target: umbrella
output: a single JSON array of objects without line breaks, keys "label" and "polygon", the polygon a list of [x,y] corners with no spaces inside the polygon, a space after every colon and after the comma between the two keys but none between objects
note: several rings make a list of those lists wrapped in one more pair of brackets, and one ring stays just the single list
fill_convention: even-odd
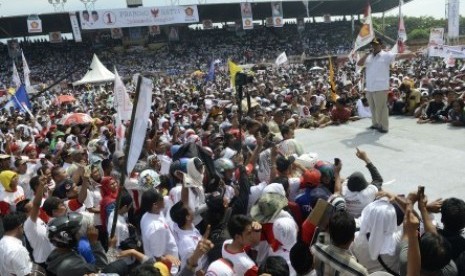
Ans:
[{"label": "umbrella", "polygon": [[59,96],[58,96],[56,100],[58,104],[61,104],[69,102],[73,102],[77,99],[73,98],[75,97],[71,95],[61,95]]},{"label": "umbrella", "polygon": [[309,70],[312,71],[325,70],[323,68],[316,66],[313,67]]},{"label": "umbrella", "polygon": [[62,125],[81,124],[88,124],[92,123],[93,120],[91,116],[87,114],[83,113],[73,113],[65,116],[60,120],[60,124]]}]

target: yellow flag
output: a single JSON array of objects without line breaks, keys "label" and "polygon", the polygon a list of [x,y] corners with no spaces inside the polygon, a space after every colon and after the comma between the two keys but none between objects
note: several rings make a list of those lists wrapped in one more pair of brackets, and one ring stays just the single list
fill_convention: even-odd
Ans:
[{"label": "yellow flag", "polygon": [[14,95],[16,92],[16,90],[12,87],[11,86],[8,90],[8,93],[12,95]]},{"label": "yellow flag", "polygon": [[334,68],[332,63],[332,59],[333,58],[329,57],[329,78],[331,93],[330,97],[333,102],[334,102],[337,100],[338,96],[336,93],[336,86],[334,78]]},{"label": "yellow flag", "polygon": [[238,65],[233,62],[229,59],[228,60],[228,64],[230,76],[230,81],[231,87],[235,89],[235,79],[236,75],[238,72],[242,72],[242,68]]}]

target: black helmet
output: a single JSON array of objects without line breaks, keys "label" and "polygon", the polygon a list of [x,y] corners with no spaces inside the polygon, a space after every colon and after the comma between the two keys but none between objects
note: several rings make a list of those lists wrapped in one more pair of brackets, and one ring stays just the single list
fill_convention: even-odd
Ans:
[{"label": "black helmet", "polygon": [[76,212],[70,212],[65,215],[54,219],[48,224],[48,237],[51,243],[57,247],[66,248],[71,248],[75,246],[77,242],[76,235],[81,227],[82,218],[83,218],[81,214]]}]

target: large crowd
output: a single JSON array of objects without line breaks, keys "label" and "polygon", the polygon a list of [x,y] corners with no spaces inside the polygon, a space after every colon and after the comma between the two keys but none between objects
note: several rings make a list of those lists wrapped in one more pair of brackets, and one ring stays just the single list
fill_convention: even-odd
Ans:
[{"label": "large crowd", "polygon": [[[276,34],[270,29],[255,30],[240,38],[223,30],[191,31],[186,40],[155,53],[146,50],[120,53],[108,48],[95,50],[106,65],[113,65],[126,77],[125,84],[132,98],[136,86],[131,77],[134,72],[149,71],[154,82],[151,113],[147,125],[144,146],[134,170],[126,176],[120,139],[125,136],[117,126],[111,85],[73,87],[65,84],[33,97],[31,113],[15,108],[3,109],[0,121],[0,238],[0,275],[111,275],[305,275],[465,275],[465,202],[458,197],[439,200],[425,196],[424,187],[397,196],[385,188],[376,164],[363,149],[357,149],[355,155],[370,173],[370,179],[358,171],[346,176],[340,174],[344,160],[320,160],[317,153],[306,152],[294,135],[294,129],[331,127],[372,116],[365,95],[363,76],[353,64],[335,59],[334,84],[327,63],[318,64],[323,68],[309,68],[301,64],[289,64],[278,67],[261,62],[274,58],[282,51],[298,55],[305,51],[308,56],[340,54],[350,49],[343,32],[330,39],[316,27],[299,34],[293,25]],[[391,69],[390,90],[387,103],[391,115],[413,117],[420,123],[446,123],[459,127],[465,125],[464,100],[465,76],[458,70],[445,67],[441,61],[419,56],[396,64]],[[52,48],[47,42],[21,44],[29,62],[33,83],[50,84],[74,68],[83,68],[65,81],[71,82],[82,76],[94,51],[89,45],[69,42]],[[238,64],[251,63],[261,64],[252,69],[253,82],[244,85],[245,97],[242,101],[231,87],[226,61],[231,56]],[[75,113],[87,113],[91,119],[80,122],[66,120]],[[205,81],[214,59],[220,59],[214,68],[214,80]],[[341,23],[340,29],[348,31],[347,39],[351,38],[350,25]],[[9,84],[11,73],[1,75],[2,83]],[[1,72],[8,72],[10,65],[2,64]],[[73,95],[60,101],[59,95]],[[178,69],[174,75],[165,70]]]}]

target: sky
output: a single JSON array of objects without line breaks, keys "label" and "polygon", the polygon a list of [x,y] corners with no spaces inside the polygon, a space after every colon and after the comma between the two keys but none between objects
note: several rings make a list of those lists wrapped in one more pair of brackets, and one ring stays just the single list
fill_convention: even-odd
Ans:
[{"label": "sky", "polygon": [[[39,14],[44,13],[52,13],[55,11],[53,6],[46,0],[0,0],[0,17],[4,17],[18,15],[27,15],[33,13]],[[438,18],[445,18],[445,4],[446,0],[414,0],[404,5],[403,12],[405,16],[432,16]],[[144,6],[151,6],[160,5],[160,3],[164,3],[164,5],[170,5],[171,1],[177,1],[181,4],[192,4],[202,2],[212,3],[225,2],[240,2],[240,0],[156,0],[143,0]],[[126,8],[126,0],[97,0],[95,3],[95,9],[118,8]],[[69,11],[84,10],[84,4],[79,0],[66,0],[65,11]],[[465,14],[465,0],[460,0],[460,14]],[[395,9],[387,13],[387,15],[397,15],[399,9]],[[249,0],[249,2],[258,2],[265,1],[267,0]],[[310,0],[310,7],[312,4],[311,2],[317,0]],[[51,0],[55,2],[59,0]]]}]

